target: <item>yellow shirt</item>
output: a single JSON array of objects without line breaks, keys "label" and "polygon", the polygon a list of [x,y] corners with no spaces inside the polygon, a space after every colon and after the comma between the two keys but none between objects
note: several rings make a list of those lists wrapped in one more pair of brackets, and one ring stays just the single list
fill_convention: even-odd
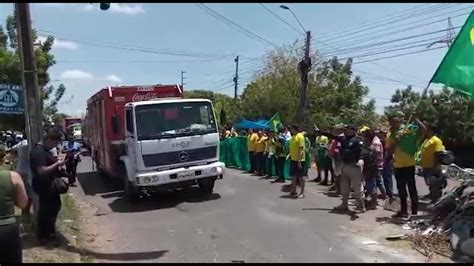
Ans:
[{"label": "yellow shirt", "polygon": [[305,147],[305,138],[303,134],[299,133],[295,135],[290,139],[289,148],[291,161],[294,161],[301,162],[305,161],[304,151]]},{"label": "yellow shirt", "polygon": [[258,135],[255,133],[251,133],[247,138],[248,151],[250,152],[254,152],[256,149],[256,144],[258,140]]},{"label": "yellow shirt", "polygon": [[420,166],[424,168],[433,168],[436,164],[436,157],[435,155],[437,152],[445,150],[445,148],[443,144],[441,139],[436,136],[435,136],[430,137],[432,138],[426,139],[421,148]]},{"label": "yellow shirt", "polygon": [[317,136],[315,140],[316,145],[326,145],[330,142],[329,141],[328,137],[324,136],[320,135],[322,136]]},{"label": "yellow shirt", "polygon": [[393,166],[395,168],[399,168],[410,167],[415,166],[416,162],[415,155],[410,155],[404,152],[399,146],[395,144],[395,140],[391,132],[388,132],[386,140],[386,144],[387,148],[391,148],[395,145]]},{"label": "yellow shirt", "polygon": [[255,146],[255,152],[259,153],[263,153],[265,150],[266,145],[266,141],[267,137],[263,136],[259,138]]}]

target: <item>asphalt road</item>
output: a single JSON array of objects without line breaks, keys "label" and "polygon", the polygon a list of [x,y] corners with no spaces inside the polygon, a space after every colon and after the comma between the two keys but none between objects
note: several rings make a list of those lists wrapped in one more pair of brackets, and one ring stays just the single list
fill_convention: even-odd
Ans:
[{"label": "asphalt road", "polygon": [[72,190],[87,202],[98,207],[97,218],[101,227],[114,235],[107,247],[103,247],[103,251],[123,255],[102,259],[106,261],[169,262],[230,262],[234,261],[257,262],[409,262],[408,258],[396,254],[389,250],[372,250],[365,248],[360,239],[345,229],[351,228],[351,217],[329,212],[333,207],[340,203],[339,198],[331,198],[318,192],[318,184],[307,183],[306,199],[289,199],[284,196],[288,194],[282,191],[282,184],[274,184],[234,169],[228,169],[223,180],[218,180],[211,196],[201,196],[196,188],[174,193],[155,195],[136,205],[130,205],[123,199],[120,185],[107,181],[92,170],[92,164],[89,157],[84,157],[78,168],[79,188]]}]

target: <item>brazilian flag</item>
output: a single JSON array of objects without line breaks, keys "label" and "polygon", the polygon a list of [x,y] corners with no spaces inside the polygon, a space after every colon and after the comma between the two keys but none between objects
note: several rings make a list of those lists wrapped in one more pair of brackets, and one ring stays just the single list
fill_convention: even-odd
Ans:
[{"label": "brazilian flag", "polygon": [[438,67],[430,82],[431,83],[440,83],[452,88],[466,95],[472,100],[474,100],[474,10],[469,16],[453,43]]},{"label": "brazilian flag", "polygon": [[267,126],[271,128],[274,132],[278,132],[279,129],[283,126],[279,116],[279,113],[277,113],[267,122]]}]

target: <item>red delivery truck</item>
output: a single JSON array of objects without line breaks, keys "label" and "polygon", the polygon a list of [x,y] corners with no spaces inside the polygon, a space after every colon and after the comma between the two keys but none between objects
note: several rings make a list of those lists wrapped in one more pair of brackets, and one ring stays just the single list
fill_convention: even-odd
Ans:
[{"label": "red delivery truck", "polygon": [[207,193],[211,193],[216,179],[223,177],[224,165],[218,161],[219,151],[219,140],[217,124],[211,101],[204,99],[182,99],[183,93],[179,85],[152,85],[150,86],[130,86],[110,87],[100,90],[87,101],[86,127],[87,141],[91,151],[91,155],[99,171],[105,175],[122,179],[127,199],[133,202],[142,197],[145,192],[151,192],[161,189],[170,189],[197,184],[201,190]]}]

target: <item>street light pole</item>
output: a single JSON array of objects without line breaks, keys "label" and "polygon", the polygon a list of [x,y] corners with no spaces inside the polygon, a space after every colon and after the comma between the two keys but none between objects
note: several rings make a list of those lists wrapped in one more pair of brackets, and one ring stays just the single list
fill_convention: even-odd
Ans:
[{"label": "street light pole", "polygon": [[311,41],[311,32],[306,30],[298,18],[295,14],[289,7],[284,5],[280,5],[280,8],[287,10],[294,16],[300,26],[306,34],[304,58],[300,61],[298,65],[298,69],[300,73],[300,85],[299,102],[295,116],[295,121],[302,121],[303,124],[306,123],[306,108],[307,104],[308,84],[308,74],[311,69],[310,47]]}]

